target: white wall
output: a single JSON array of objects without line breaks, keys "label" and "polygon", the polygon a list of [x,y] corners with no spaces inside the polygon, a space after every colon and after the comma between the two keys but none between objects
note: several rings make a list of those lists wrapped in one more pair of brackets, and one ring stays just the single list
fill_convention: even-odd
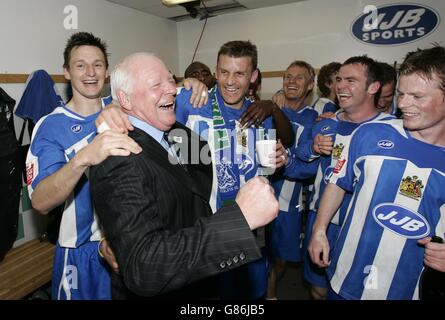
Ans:
[{"label": "white wall", "polygon": [[[204,62],[214,69],[216,62],[216,56],[219,48],[224,42],[232,40],[250,40],[257,45],[259,53],[259,69],[267,71],[284,70],[291,61],[298,59],[307,61],[317,68],[331,61],[337,61],[342,62],[350,56],[366,54],[376,59],[390,63],[401,60],[407,52],[418,47],[424,47],[435,41],[440,42],[444,45],[445,35],[444,29],[441,25],[430,35],[416,42],[404,45],[390,46],[374,46],[361,43],[352,36],[350,32],[351,25],[355,18],[362,14],[365,5],[372,4],[377,6],[394,3],[416,3],[412,1],[388,0],[360,1],[354,0],[311,0],[307,1],[219,16],[209,19],[195,59]],[[179,61],[181,76],[192,58],[193,53],[204,22],[185,21],[177,24],[178,34]],[[281,79],[267,79],[263,82],[262,97],[268,97],[281,86]],[[433,8],[443,17],[445,17],[445,2],[440,0],[425,0],[417,2]]]},{"label": "white wall", "polygon": [[[175,70],[177,66],[177,50],[176,27],[174,22],[101,0],[1,0],[0,5],[0,37],[3,43],[0,55],[0,73],[28,73],[40,67],[51,73],[61,73],[62,55],[66,40],[72,33],[79,31],[89,31],[102,38],[107,42],[111,55],[109,64],[113,65],[127,54],[137,51],[152,51],[161,56]],[[66,16],[64,7],[71,4],[78,8],[78,30],[66,30],[63,23]]]}]

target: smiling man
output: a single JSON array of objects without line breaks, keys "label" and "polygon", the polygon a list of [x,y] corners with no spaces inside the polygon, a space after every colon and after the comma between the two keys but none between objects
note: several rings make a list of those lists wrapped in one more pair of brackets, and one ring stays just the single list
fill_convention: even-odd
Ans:
[{"label": "smiling man", "polygon": [[[340,110],[331,118],[323,119],[312,128],[312,137],[307,141],[303,141],[296,150],[296,158],[290,157],[290,163],[286,166],[285,175],[295,179],[303,179],[312,169],[316,176],[313,189],[309,197],[310,209],[307,221],[305,242],[304,247],[306,248],[311,237],[313,224],[316,218],[321,196],[326,192],[330,194],[333,190],[325,190],[328,181],[333,169],[331,162],[349,143],[350,135],[360,124],[370,121],[377,121],[393,117],[378,111],[376,107],[376,103],[379,92],[381,74],[377,64],[374,60],[366,56],[356,56],[346,60],[341,66],[335,80],[334,90],[339,102]],[[305,252],[304,277],[310,284],[311,296],[316,299],[326,299],[328,284],[325,270],[312,263],[307,252]],[[331,244],[335,243],[338,231],[350,199],[351,193],[346,193],[339,212],[331,222],[328,229],[328,238]]]},{"label": "smiling man", "polygon": [[[174,107],[176,88],[172,75],[160,59],[149,53],[137,53],[127,57],[117,65],[111,76],[112,98],[118,102],[135,129],[128,134],[142,146],[141,154],[124,157],[111,157],[91,169],[91,181],[94,204],[108,240],[119,264],[120,275],[113,277],[113,298],[134,298],[139,296],[184,299],[214,297],[211,279],[198,280],[244,265],[261,257],[261,253],[252,231],[270,222],[277,215],[278,205],[271,187],[264,178],[254,178],[241,188],[232,203],[219,210],[213,215],[208,203],[212,181],[212,166],[206,157],[200,157],[198,163],[188,160],[195,155],[182,153],[194,146],[201,155],[208,150],[207,144],[188,128],[176,121]],[[174,151],[169,141],[180,141],[180,154]],[[170,161],[172,156],[177,158],[177,162]]]},{"label": "smiling man", "polygon": [[342,201],[342,196],[328,197],[326,191],[323,195],[318,212],[309,249],[312,260],[321,267],[326,267],[332,290],[329,297],[348,299],[419,299],[419,279],[424,265],[440,271],[445,272],[445,244],[432,243],[430,237],[436,235],[443,238],[445,234],[443,209],[445,205],[445,193],[441,191],[445,183],[445,51],[442,46],[409,53],[401,66],[398,88],[398,106],[402,112],[403,119],[363,124],[353,132],[349,146],[339,155],[327,188],[333,188],[341,193],[352,192],[352,198],[335,246],[332,251],[326,237],[326,229],[330,220]]},{"label": "smiling man", "polygon": [[[286,261],[295,262],[300,262],[302,259],[302,248],[301,244],[303,231],[302,227],[304,207],[302,198],[303,186],[303,179],[292,179],[285,177],[281,171],[280,173],[274,175],[272,182],[276,195],[279,199],[280,207],[280,212],[271,229],[269,246],[270,248],[269,252],[273,260],[273,266],[269,278],[268,299],[276,299],[276,277],[286,265]],[[312,66],[308,62],[297,60],[291,63],[287,68],[283,76],[283,90],[285,101],[282,111],[290,121],[295,137],[294,148],[310,139],[310,133],[318,114],[311,106],[305,105],[304,101],[313,89],[314,83],[315,72]]]},{"label": "smiling man", "polygon": [[[177,115],[178,121],[186,125],[207,140],[211,149],[214,162],[214,176],[218,178],[214,180],[211,204],[218,209],[233,202],[242,185],[260,173],[262,169],[256,161],[255,148],[255,140],[263,138],[266,134],[271,139],[275,138],[275,133],[271,130],[273,126],[273,116],[268,116],[264,122],[258,121],[258,127],[251,125],[245,126],[242,122],[242,116],[249,112],[252,102],[246,97],[251,83],[255,82],[258,74],[257,65],[258,55],[256,46],[248,41],[231,41],[222,45],[218,53],[216,70],[217,84],[209,93],[209,102],[200,109],[193,108],[188,102],[191,92],[183,90],[177,97]],[[223,275],[222,288],[222,297],[229,299],[257,299],[262,298],[266,295],[268,264],[267,259],[263,258],[250,264],[245,267]],[[277,153],[276,163],[278,167],[284,163],[281,154]],[[264,244],[264,236],[259,238]],[[277,112],[282,113],[277,107]],[[287,123],[287,119],[282,115]]]},{"label": "smiling man", "polygon": [[105,263],[100,257],[97,250],[102,234],[94,213],[87,174],[87,169],[91,166],[99,163],[111,155],[121,156],[141,152],[140,147],[126,135],[110,131],[96,136],[95,120],[102,108],[101,94],[108,71],[108,60],[105,43],[90,33],[81,32],[72,35],[68,40],[64,53],[64,74],[66,79],[71,81],[73,96],[65,106],[57,108],[50,114],[42,119],[36,124],[27,159],[27,169],[28,187],[34,209],[44,214],[64,203],[64,209],[54,261],[52,281],[52,298],[65,300],[78,299],[111,299],[110,275]]}]

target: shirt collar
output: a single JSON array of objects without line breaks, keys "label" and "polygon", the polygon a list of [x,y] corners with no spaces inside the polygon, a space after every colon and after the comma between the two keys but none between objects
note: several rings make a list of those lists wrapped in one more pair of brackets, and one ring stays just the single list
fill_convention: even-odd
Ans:
[{"label": "shirt collar", "polygon": [[153,138],[159,143],[160,143],[164,136],[164,132],[139,119],[133,116],[129,115],[128,118],[131,124],[136,127],[142,130],[152,137]]}]

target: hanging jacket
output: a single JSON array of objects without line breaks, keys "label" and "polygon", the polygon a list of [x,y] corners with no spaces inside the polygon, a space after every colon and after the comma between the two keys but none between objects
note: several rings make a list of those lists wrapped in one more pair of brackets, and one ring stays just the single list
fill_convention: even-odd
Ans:
[{"label": "hanging jacket", "polygon": [[37,70],[31,74],[28,78],[26,87],[15,112],[17,116],[25,120],[30,120],[34,125],[42,117],[53,111],[56,107],[63,106],[64,103],[56,88],[55,83],[48,73],[44,70]]},{"label": "hanging jacket", "polygon": [[0,90],[0,262],[7,252],[12,246],[17,237],[19,208],[21,184],[21,152],[15,134],[13,118],[13,111],[15,104],[15,100],[10,97],[1,87]]}]

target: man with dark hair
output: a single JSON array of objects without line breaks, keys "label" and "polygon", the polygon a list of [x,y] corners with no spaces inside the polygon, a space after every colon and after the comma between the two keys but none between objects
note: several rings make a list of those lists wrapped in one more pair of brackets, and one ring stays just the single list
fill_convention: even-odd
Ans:
[{"label": "man with dark hair", "polygon": [[318,114],[322,114],[328,112],[336,112],[338,108],[336,94],[334,88],[335,86],[337,73],[341,66],[341,64],[337,62],[332,62],[321,67],[317,76],[317,86],[320,93],[320,99],[319,97],[313,106],[314,109]]},{"label": "man with dark hair", "polygon": [[216,81],[208,66],[198,61],[194,61],[187,67],[184,74],[184,78],[195,78],[202,82],[210,89],[215,85]]},{"label": "man with dark hair", "polygon": [[[445,244],[431,243],[431,236],[436,235],[441,237],[445,235],[443,209],[445,205],[445,193],[439,192],[445,184],[445,49],[441,46],[410,53],[401,66],[398,88],[398,106],[401,110],[403,119],[380,122],[370,122],[362,125],[353,132],[350,142],[338,156],[333,172],[322,198],[313,230],[313,234],[309,248],[311,258],[319,267],[326,267],[332,290],[329,295],[333,298],[356,299],[419,299],[419,279],[424,265],[445,272]],[[331,246],[326,237],[326,227],[342,201],[346,191],[352,193],[352,199],[346,213],[335,247],[330,252]],[[335,189],[328,194],[327,189]]]},{"label": "man with dark hair", "polygon": [[[240,115],[239,120],[242,126],[247,128],[253,125],[257,127],[261,126],[266,120],[270,119],[272,120],[277,131],[277,139],[278,137],[285,146],[290,146],[294,140],[294,137],[290,123],[284,113],[280,111],[280,108],[270,100],[258,100],[253,103]],[[221,56],[226,57],[239,58],[246,57],[250,58],[253,72],[249,87],[245,93],[248,96],[250,85],[257,81],[259,72],[257,65],[258,61],[258,56],[257,47],[249,41],[230,41],[221,46],[217,59],[219,62]],[[221,90],[225,86],[220,86],[221,95],[228,97],[226,90]],[[220,77],[222,78],[227,76],[226,70],[222,70]]]},{"label": "man with dark hair", "polygon": [[69,66],[71,59],[72,54],[74,48],[81,46],[93,46],[98,48],[104,55],[104,61],[106,69],[108,69],[109,65],[108,57],[107,46],[105,42],[99,38],[94,36],[92,33],[84,32],[79,32],[72,35],[69,39],[66,45],[63,53],[64,59],[63,67],[69,70]]},{"label": "man with dark hair", "polygon": [[[326,191],[326,184],[334,168],[331,165],[332,159],[336,159],[349,142],[351,132],[362,123],[380,120],[390,117],[386,114],[382,114],[377,111],[374,98],[380,87],[378,68],[375,61],[365,56],[357,56],[348,59],[342,64],[336,77],[334,89],[339,101],[340,110],[331,118],[323,119],[312,128],[312,138],[306,143],[300,144],[295,151],[296,158],[289,157],[290,161],[286,167],[285,174],[291,178],[305,178],[312,170],[312,174],[316,176],[313,189],[309,198],[309,213],[306,228],[306,241],[304,247],[306,248],[311,237],[313,224],[317,216],[320,198]],[[311,262],[306,251],[304,267],[304,277],[310,284],[311,296],[315,299],[326,299],[328,284],[326,277],[325,270],[318,267]],[[329,244],[335,243],[341,222],[344,218],[344,210],[349,205],[350,195],[347,194],[339,212],[329,225],[328,232]]]},{"label": "man with dark hair", "polygon": [[43,214],[64,203],[64,209],[54,261],[52,283],[52,298],[64,300],[81,299],[111,299],[110,276],[106,264],[99,256],[98,249],[101,231],[93,211],[88,179],[88,167],[99,163],[111,155],[127,155],[140,152],[140,147],[126,135],[110,131],[96,136],[95,120],[103,105],[101,94],[108,73],[107,68],[108,64],[106,46],[101,40],[90,33],[81,32],[73,34],[69,39],[65,51],[64,74],[66,79],[71,81],[73,96],[65,106],[56,108],[53,112],[39,120],[36,125],[27,158],[27,171],[28,187],[34,209]]},{"label": "man with dark hair", "polygon": [[244,41],[236,40],[227,42],[221,46],[218,52],[217,58],[218,62],[221,56],[226,56],[238,58],[241,57],[249,57],[251,61],[251,66],[254,71],[257,70],[258,58],[258,54],[256,45],[255,45],[249,41]]},{"label": "man with dark hair", "polygon": [[[256,124],[258,128],[248,122],[242,122],[242,116],[248,112],[251,106],[251,101],[246,97],[250,83],[255,82],[258,73],[257,68],[257,47],[248,41],[231,41],[223,44],[218,53],[216,72],[217,84],[209,93],[209,102],[200,109],[193,108],[188,102],[190,93],[184,90],[177,96],[176,109],[178,121],[193,129],[209,142],[213,157],[214,163],[213,167],[215,179],[213,185],[211,202],[214,210],[233,202],[241,186],[249,180],[262,172],[256,160],[255,149],[255,141],[268,135],[270,139],[275,138],[274,132],[269,129],[273,128],[272,117],[268,116],[264,122],[258,118],[253,119],[252,124]],[[258,299],[265,297],[267,286],[267,275],[268,263],[265,256],[263,258],[231,272],[222,275],[223,283],[222,298]],[[282,116],[287,123],[289,122],[281,111],[277,110],[273,118]],[[282,158],[276,158],[277,165],[282,165]],[[276,132],[279,137],[281,132]]]},{"label": "man with dark hair", "polygon": [[382,71],[382,86],[381,93],[380,97],[378,101],[377,107],[380,111],[388,113],[396,116],[397,110],[396,106],[394,102],[394,97],[397,80],[397,74],[395,69],[390,65],[386,63],[382,62],[378,62],[379,66]]}]

